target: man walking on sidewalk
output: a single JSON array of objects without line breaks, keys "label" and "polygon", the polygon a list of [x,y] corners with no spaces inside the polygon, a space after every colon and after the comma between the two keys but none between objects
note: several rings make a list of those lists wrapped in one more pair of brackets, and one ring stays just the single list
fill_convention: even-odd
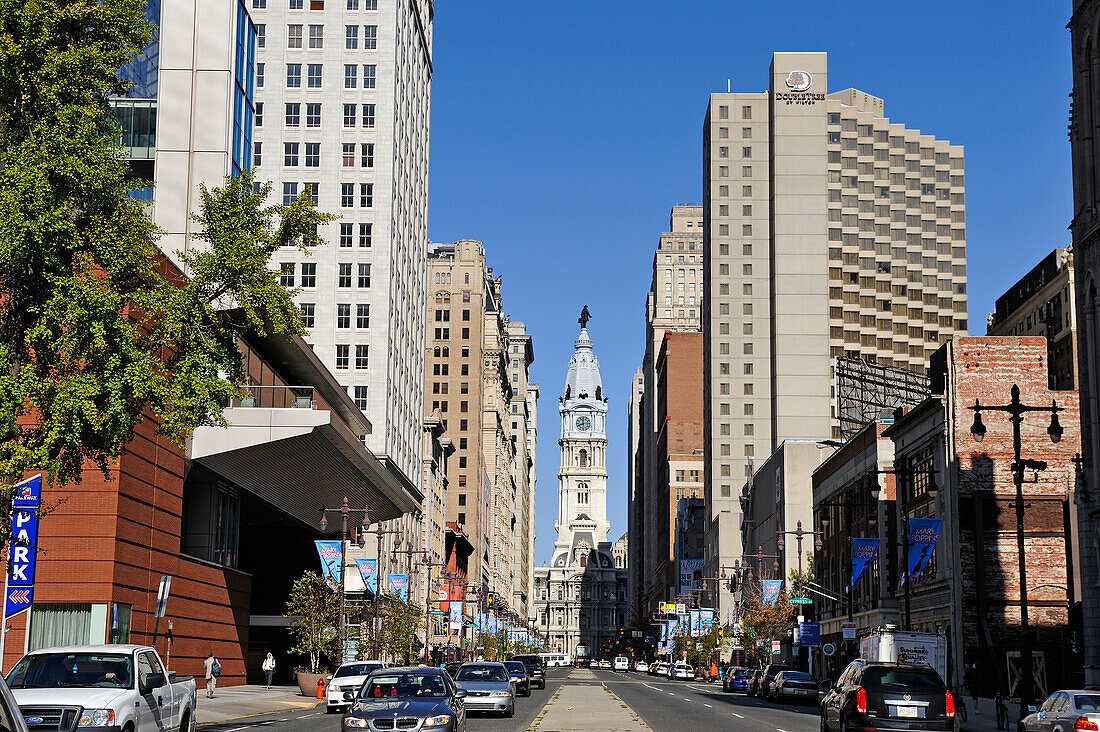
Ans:
[{"label": "man walking on sidewalk", "polygon": [[269,652],[262,664],[262,670],[264,671],[266,680],[266,688],[271,689],[275,667],[275,661],[271,652]]},{"label": "man walking on sidewalk", "polygon": [[204,662],[207,691],[207,698],[214,698],[214,691],[216,687],[217,678],[220,674],[221,668],[220,664],[216,658],[212,650]]}]

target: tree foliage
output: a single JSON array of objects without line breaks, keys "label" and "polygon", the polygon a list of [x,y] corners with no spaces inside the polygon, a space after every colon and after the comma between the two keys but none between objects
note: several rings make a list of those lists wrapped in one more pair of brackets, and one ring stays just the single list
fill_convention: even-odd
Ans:
[{"label": "tree foliage", "polygon": [[179,443],[199,423],[221,423],[221,409],[243,375],[237,337],[249,329],[267,334],[301,332],[301,323],[290,296],[267,266],[269,257],[279,245],[313,243],[317,225],[331,218],[314,210],[305,194],[290,207],[263,205],[270,187],[254,191],[250,174],[226,181],[224,188],[202,191],[198,250],[181,258],[191,279],[175,277],[158,248],[156,230],[131,191],[146,182],[131,180],[120,146],[120,130],[108,100],[127,88],[117,71],[149,41],[151,29],[142,15],[146,0],[29,0],[0,3],[0,476],[7,482],[31,469],[47,470],[51,482],[79,482],[86,461],[105,471],[148,414],[161,432]]},{"label": "tree foliage", "polygon": [[423,609],[418,604],[404,601],[395,595],[387,594],[381,598],[381,632],[380,637],[382,652],[391,658],[401,658],[410,664],[415,656],[415,644],[422,625]]},{"label": "tree foliage", "polygon": [[[794,606],[789,603],[786,589],[781,590],[773,605],[769,606],[763,604],[760,592],[752,592],[750,585],[744,585],[741,590],[745,593],[741,606],[739,643],[754,664],[758,665],[771,658],[770,640],[784,638],[787,629],[791,627],[795,612]],[[765,641],[763,648],[757,648],[757,640]]]},{"label": "tree foliage", "polygon": [[339,617],[339,602],[337,594],[330,588],[319,573],[307,570],[293,585],[288,600],[285,616],[291,620],[290,631],[293,644],[291,652],[308,654],[311,673],[319,673],[323,657],[334,652],[333,641]]}]

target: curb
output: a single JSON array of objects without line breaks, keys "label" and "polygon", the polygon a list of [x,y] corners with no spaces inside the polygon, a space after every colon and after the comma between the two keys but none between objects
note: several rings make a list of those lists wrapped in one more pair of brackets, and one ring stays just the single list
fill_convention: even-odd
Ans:
[{"label": "curb", "polygon": [[195,723],[197,727],[201,727],[222,724],[252,717],[268,715],[289,711],[303,711],[317,707],[323,700],[309,700],[314,703],[309,704],[302,702],[281,702],[293,706],[289,709],[274,709],[249,713],[228,718],[216,721],[200,722]]},{"label": "curb", "polygon": [[603,686],[606,692],[624,708],[627,710],[635,722],[640,725],[643,729],[653,732],[651,727],[628,705],[624,702],[604,683]]}]

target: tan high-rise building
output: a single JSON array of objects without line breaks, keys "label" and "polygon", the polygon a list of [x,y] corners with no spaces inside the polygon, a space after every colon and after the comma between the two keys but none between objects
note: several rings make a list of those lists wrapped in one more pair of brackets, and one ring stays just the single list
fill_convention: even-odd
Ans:
[{"label": "tan high-rise building", "polygon": [[[457,449],[448,462],[447,521],[457,521],[475,547],[467,568],[470,583],[494,594],[495,608],[508,607],[525,613],[529,589],[531,556],[530,535],[534,480],[534,404],[538,386],[528,384],[527,369],[534,357],[530,337],[521,323],[514,328],[502,312],[501,281],[486,265],[484,248],[479,241],[463,240],[450,244],[433,244],[428,255],[428,282],[425,409],[430,413],[438,409],[445,423],[445,432]],[[513,333],[522,352],[516,357],[522,364],[513,369],[510,349]],[[524,435],[523,445],[518,444],[521,429]]]},{"label": "tan high-rise building", "polygon": [[704,125],[704,261],[707,297],[703,304],[706,472],[705,497],[709,519],[706,544],[707,573],[712,575],[741,554],[739,488],[751,474],[753,461],[763,462],[783,439],[836,434],[831,399],[831,358],[842,355],[924,373],[927,356],[950,336],[967,331],[963,149],[886,118],[883,100],[854,89],[828,93],[825,53],[776,53],[772,60],[769,92],[711,94]]}]

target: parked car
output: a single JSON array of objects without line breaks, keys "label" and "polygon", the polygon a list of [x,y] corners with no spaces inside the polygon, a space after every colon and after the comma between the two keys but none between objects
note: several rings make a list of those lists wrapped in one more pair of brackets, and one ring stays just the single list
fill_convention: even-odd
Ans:
[{"label": "parked car", "polygon": [[783,671],[776,675],[773,685],[773,697],[778,701],[791,700],[816,703],[818,696],[818,685],[808,673],[799,671]]},{"label": "parked car", "polygon": [[649,665],[646,661],[642,660],[637,660],[634,665],[634,670],[638,672],[649,673]]},{"label": "parked car", "polygon": [[530,687],[530,678],[527,673],[525,665],[521,662],[513,660],[503,662],[505,667],[509,672],[513,683],[515,684],[517,695],[522,696],[530,696],[531,692]]},{"label": "parked car", "polygon": [[331,713],[347,709],[351,704],[343,698],[345,692],[358,692],[369,675],[374,671],[386,667],[381,661],[357,661],[343,664],[336,669],[335,673],[327,677],[326,700],[326,712]]},{"label": "parked car", "polygon": [[462,665],[462,663],[458,662],[451,662],[443,665],[443,667],[447,672],[451,676],[452,680],[454,679]]},{"label": "parked car", "polygon": [[650,674],[656,676],[667,676],[668,663],[664,661],[658,661],[650,666]]},{"label": "parked car", "polygon": [[617,672],[621,671],[627,673],[630,669],[630,663],[628,658],[624,656],[617,656],[613,662],[613,670]]},{"label": "parked car", "polygon": [[773,686],[776,675],[782,671],[795,670],[792,666],[784,664],[769,664],[764,670],[761,679],[757,696],[767,699],[774,699],[774,691]]},{"label": "parked car", "polygon": [[588,667],[591,668],[598,668],[600,667],[600,663],[597,659],[593,659],[589,662]]},{"label": "parked car", "polygon": [[513,656],[512,660],[520,662],[524,665],[530,680],[531,685],[534,685],[541,689],[546,689],[545,671],[542,661],[541,655],[530,654]]},{"label": "parked car", "polygon": [[598,665],[600,669],[611,669],[612,665],[610,661],[603,659],[605,660],[600,660]]},{"label": "parked car", "polygon": [[1037,711],[1024,717],[1020,724],[1021,732],[1074,732],[1074,730],[1091,730],[1093,725],[1100,728],[1100,692],[1084,690],[1061,690],[1053,693],[1040,705]]},{"label": "parked car", "polygon": [[751,679],[756,672],[752,669],[741,667],[732,667],[727,669],[723,679],[723,691],[728,692],[739,692],[746,693]]},{"label": "parked car", "polygon": [[476,662],[463,664],[456,675],[455,682],[460,689],[464,689],[468,694],[463,701],[467,711],[501,712],[506,718],[514,715],[516,689],[508,671],[502,663],[494,662]]},{"label": "parked car", "polygon": [[747,683],[746,694],[751,697],[757,697],[761,695],[761,683],[763,675],[763,670],[760,669],[755,670]]},{"label": "parked car", "polygon": [[22,719],[32,731],[82,728],[127,729],[143,732],[191,732],[195,729],[196,687],[193,677],[177,678],[174,672],[166,672],[156,650],[148,646],[113,644],[57,647],[37,650],[22,657],[8,674],[7,679]]},{"label": "parked car", "polygon": [[[24,718],[13,694],[1,676],[0,679],[0,726],[5,728],[12,732],[29,732],[28,723]],[[190,729],[194,729],[193,723]]]},{"label": "parked car", "polygon": [[849,664],[832,687],[827,691],[820,704],[821,732],[859,729],[868,731],[918,728],[924,732],[955,732],[957,727],[953,697],[936,671],[930,667],[891,663],[873,663],[860,659]]},{"label": "parked car", "polygon": [[684,680],[689,681],[694,678],[694,670],[692,666],[683,662],[675,664],[673,668],[673,678],[676,680]]},{"label": "parked car", "polygon": [[356,692],[346,691],[343,698],[350,705],[342,720],[341,729],[346,730],[382,728],[375,723],[383,721],[399,729],[429,728],[439,732],[466,732],[466,690],[458,687],[444,670],[427,667],[402,667],[382,669],[370,676]]}]

